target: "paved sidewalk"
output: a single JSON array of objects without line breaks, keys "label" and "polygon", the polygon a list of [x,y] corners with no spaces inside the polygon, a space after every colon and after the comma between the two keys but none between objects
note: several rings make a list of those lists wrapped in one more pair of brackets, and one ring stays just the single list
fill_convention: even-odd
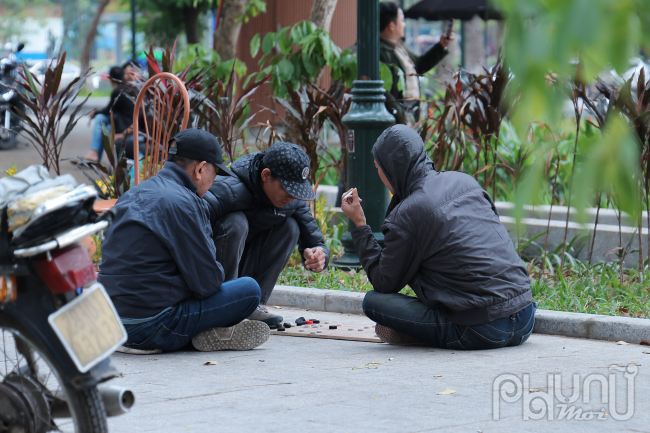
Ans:
[{"label": "paved sidewalk", "polygon": [[[136,404],[131,413],[108,420],[112,432],[327,432],[523,432],[649,432],[650,426],[650,362],[650,347],[534,334],[523,346],[489,351],[462,352],[427,348],[390,346],[386,344],[275,336],[255,350],[244,352],[207,352],[186,351],[152,356],[114,355],[113,362],[125,375],[111,383],[130,387],[136,393]],[[573,392],[572,375],[579,374],[580,397],[570,405],[583,411],[605,409],[604,420],[557,420],[562,402],[555,398],[554,420],[523,420],[523,397],[512,403],[500,402],[500,421],[493,420],[493,389],[507,390],[507,385],[494,385],[495,378],[504,373],[514,374],[523,383],[525,373],[530,373],[530,388],[522,392],[528,400],[535,398],[529,406],[534,409],[546,407],[542,396],[553,389],[547,388],[547,373],[562,374],[561,390],[567,397]],[[634,414],[629,421],[615,421],[606,403],[602,405],[599,383],[592,385],[591,404],[583,403],[582,381],[589,375],[603,375],[607,379],[612,364],[638,366],[638,373],[629,385],[634,391]],[[292,322],[299,316],[337,322],[371,322],[363,316],[282,308],[281,313]],[[616,373],[616,406],[619,413],[626,412],[627,382],[621,373]],[[219,365],[202,365],[209,361],[218,361]],[[449,388],[456,393],[438,395]]]}]

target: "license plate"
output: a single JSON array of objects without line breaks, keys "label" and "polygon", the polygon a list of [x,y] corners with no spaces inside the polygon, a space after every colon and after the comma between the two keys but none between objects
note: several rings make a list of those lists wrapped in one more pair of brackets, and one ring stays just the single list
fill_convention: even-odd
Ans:
[{"label": "license plate", "polygon": [[99,283],[94,283],[79,296],[48,317],[49,322],[70,356],[75,363],[80,372],[84,373],[111,354],[127,340],[127,334],[112,303],[103,286]]}]

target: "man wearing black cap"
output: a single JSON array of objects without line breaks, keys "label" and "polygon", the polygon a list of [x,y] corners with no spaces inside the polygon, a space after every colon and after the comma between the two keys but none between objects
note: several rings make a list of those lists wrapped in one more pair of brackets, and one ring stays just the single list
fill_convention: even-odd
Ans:
[{"label": "man wearing black cap", "polygon": [[216,253],[206,202],[201,198],[212,185],[217,173],[227,176],[233,175],[223,164],[220,146],[216,138],[206,131],[192,129],[181,131],[171,140],[168,160],[157,175],[136,186],[120,197],[114,208],[115,214],[114,222],[106,231],[102,247],[99,280],[106,288],[128,333],[128,340],[122,352],[147,354],[179,349],[190,342],[199,350],[247,350],[264,343],[270,335],[268,326],[262,322],[242,321],[253,313],[259,304],[261,295],[259,286],[253,278],[242,278],[225,282],[223,266],[214,258]]},{"label": "man wearing black cap", "polygon": [[282,317],[269,312],[263,305],[268,301],[279,275],[287,263],[297,243],[306,269],[320,273],[327,265],[330,255],[318,226],[311,213],[307,201],[315,199],[315,195],[309,180],[309,156],[295,144],[280,142],[266,150],[247,155],[234,162],[230,167],[236,176],[218,176],[213,185],[204,196],[210,206],[210,218],[213,229],[218,261],[223,265],[226,281],[243,276],[252,277],[258,282],[261,289],[261,305],[248,319],[263,321],[272,326],[282,321]]}]

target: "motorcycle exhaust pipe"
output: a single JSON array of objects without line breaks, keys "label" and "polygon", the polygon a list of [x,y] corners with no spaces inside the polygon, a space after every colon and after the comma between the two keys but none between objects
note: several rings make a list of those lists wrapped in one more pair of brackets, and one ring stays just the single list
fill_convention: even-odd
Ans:
[{"label": "motorcycle exhaust pipe", "polygon": [[130,411],[135,402],[135,398],[133,392],[126,388],[114,386],[100,386],[98,389],[102,398],[106,411],[107,418],[121,415]]},{"label": "motorcycle exhaust pipe", "polygon": [[[133,392],[126,388],[114,386],[99,386],[98,389],[105,407],[107,417],[112,417],[121,415],[130,411],[131,407],[134,405],[135,399]],[[52,408],[52,414],[53,418],[67,418],[71,417],[70,410],[68,404],[61,395],[56,395]]]}]

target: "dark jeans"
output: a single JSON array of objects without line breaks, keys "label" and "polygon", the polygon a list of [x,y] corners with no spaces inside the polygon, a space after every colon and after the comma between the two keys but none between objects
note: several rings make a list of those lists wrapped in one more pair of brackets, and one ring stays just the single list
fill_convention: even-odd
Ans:
[{"label": "dark jeans", "polygon": [[286,265],[297,244],[300,232],[296,220],[290,217],[285,221],[262,233],[250,233],[247,217],[241,212],[233,212],[217,220],[213,229],[213,236],[217,252],[216,260],[224,267],[226,281],[244,276],[254,278],[259,285],[262,293],[261,303],[266,304],[281,272]]},{"label": "dark jeans", "polygon": [[218,292],[211,296],[202,300],[189,298],[177,304],[173,308],[154,320],[134,325],[125,325],[128,336],[127,347],[138,349],[161,349],[165,351],[177,350],[190,342],[193,337],[205,330],[216,327],[228,327],[237,324],[252,314],[259,304],[260,298],[260,290],[258,285],[252,278],[240,278],[223,284]]},{"label": "dark jeans", "polygon": [[534,322],[534,316],[537,306],[535,302],[515,314],[501,318],[485,324],[473,326],[460,326],[449,321],[445,315],[442,308],[429,308],[423,303],[419,299],[401,294],[382,294],[371,290],[365,296],[363,302],[363,311],[369,318],[377,323],[417,338],[434,347],[452,349],[470,350],[481,349],[493,349],[508,346],[516,346],[524,343],[530,336],[533,330]]}]

